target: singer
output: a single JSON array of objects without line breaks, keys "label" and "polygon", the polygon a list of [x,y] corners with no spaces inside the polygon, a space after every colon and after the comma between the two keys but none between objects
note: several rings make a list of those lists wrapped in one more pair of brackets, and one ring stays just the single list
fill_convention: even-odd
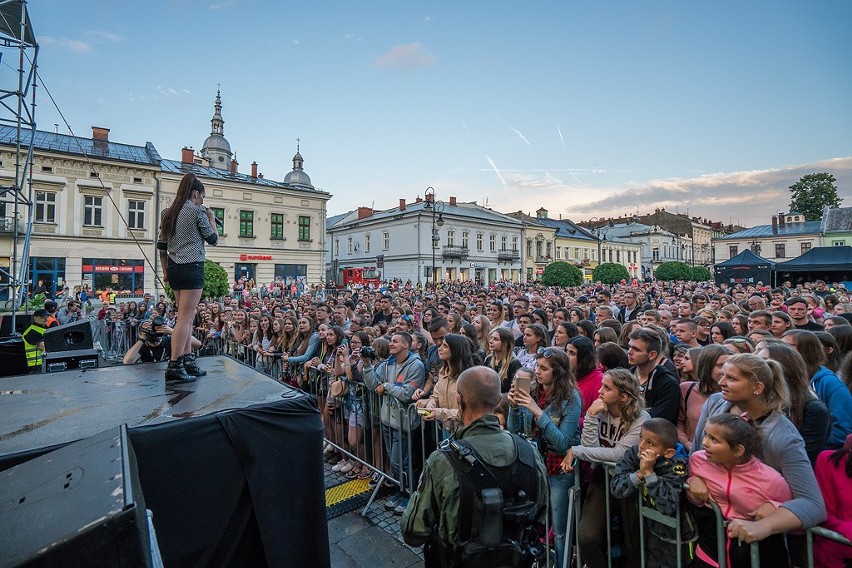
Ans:
[{"label": "singer", "polygon": [[171,356],[165,375],[165,381],[191,382],[207,373],[197,365],[196,356],[191,350],[192,327],[196,308],[201,298],[204,282],[205,242],[211,245],[217,245],[218,236],[214,226],[215,217],[210,209],[204,207],[205,188],[194,174],[188,173],[181,179],[174,202],[162,214],[160,233],[157,244],[163,269],[163,281],[169,283],[174,293],[178,314],[171,338]]}]

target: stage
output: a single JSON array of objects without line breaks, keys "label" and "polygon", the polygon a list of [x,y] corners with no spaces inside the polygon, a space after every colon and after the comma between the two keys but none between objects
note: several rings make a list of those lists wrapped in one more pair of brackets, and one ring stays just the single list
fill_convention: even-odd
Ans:
[{"label": "stage", "polygon": [[190,384],[164,384],[165,363],[0,378],[0,471],[73,441],[88,437],[121,424],[128,424],[131,441],[136,452],[142,488],[148,508],[153,511],[154,525],[167,566],[329,566],[322,460],[323,426],[313,398],[267,377],[227,357],[200,358],[199,363],[209,374]]}]

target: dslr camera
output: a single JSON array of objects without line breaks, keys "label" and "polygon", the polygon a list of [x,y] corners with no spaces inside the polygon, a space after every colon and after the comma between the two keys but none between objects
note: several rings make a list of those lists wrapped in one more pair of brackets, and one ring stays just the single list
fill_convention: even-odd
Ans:
[{"label": "dslr camera", "polygon": [[[144,336],[148,341],[154,341],[162,337],[162,333],[157,332],[157,328],[166,324],[166,320],[163,316],[157,315],[150,319],[142,322],[140,322],[138,330],[140,336]],[[146,324],[149,324],[150,328],[145,330]]]},{"label": "dslr camera", "polygon": [[360,349],[360,355],[367,359],[375,360],[377,357],[375,348],[369,346],[365,346]]}]

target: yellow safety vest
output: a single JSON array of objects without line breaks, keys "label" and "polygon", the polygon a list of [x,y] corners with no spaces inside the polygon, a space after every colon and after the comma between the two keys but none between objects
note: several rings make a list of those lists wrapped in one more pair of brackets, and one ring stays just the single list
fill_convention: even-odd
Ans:
[{"label": "yellow safety vest", "polygon": [[29,343],[26,338],[31,331],[36,331],[40,333],[42,337],[45,331],[45,328],[36,324],[32,324],[24,331],[23,338],[28,367],[40,367],[42,364],[42,351],[38,347],[38,343],[40,343],[41,339],[34,344]]}]

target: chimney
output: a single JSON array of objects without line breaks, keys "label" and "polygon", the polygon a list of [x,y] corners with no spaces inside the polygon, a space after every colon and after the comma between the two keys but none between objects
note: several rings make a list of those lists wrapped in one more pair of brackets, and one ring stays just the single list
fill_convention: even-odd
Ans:
[{"label": "chimney", "polygon": [[[778,217],[773,216],[772,221],[772,230],[773,234],[777,234],[778,232],[778,223],[780,216]],[[782,225],[783,223],[783,218],[782,220]]]},{"label": "chimney", "polygon": [[367,207],[358,207],[357,214],[358,212],[358,219],[362,219],[370,216],[373,214],[373,210],[371,208]]},{"label": "chimney", "polygon": [[404,211],[406,207],[406,201],[404,198],[400,198],[399,201],[399,209],[400,211]]},{"label": "chimney", "polygon": [[92,140],[100,140],[107,141],[109,140],[108,135],[111,129],[96,126],[92,126]]},{"label": "chimney", "polygon": [[785,223],[785,217],[784,213],[779,213],[778,216],[778,225],[783,227]]},{"label": "chimney", "polygon": [[415,203],[420,203],[424,200],[419,196],[417,196]]},{"label": "chimney", "polygon": [[238,163],[236,159],[231,160],[230,170],[231,174],[236,174],[237,172]]},{"label": "chimney", "polygon": [[255,160],[251,165],[251,176],[252,178],[256,178],[258,177],[257,168],[258,164]]},{"label": "chimney", "polygon": [[455,196],[451,196],[449,199],[449,204],[452,206],[456,206],[457,204],[457,200]]},{"label": "chimney", "polygon": [[183,147],[181,153],[181,162],[184,164],[194,164],[194,150],[190,147]]}]

